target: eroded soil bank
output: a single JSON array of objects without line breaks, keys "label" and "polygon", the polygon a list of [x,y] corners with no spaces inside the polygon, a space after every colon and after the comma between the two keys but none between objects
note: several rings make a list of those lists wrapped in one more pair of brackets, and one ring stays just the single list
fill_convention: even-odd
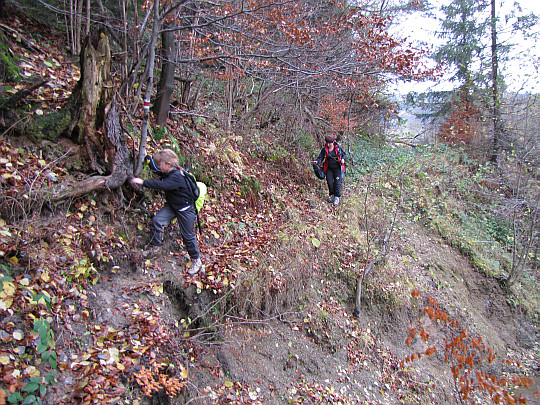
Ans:
[{"label": "eroded soil bank", "polygon": [[[191,340],[190,382],[182,399],[169,400],[165,395],[155,395],[149,403],[222,403],[233,401],[276,404],[292,403],[411,404],[456,404],[450,363],[445,362],[444,343],[450,332],[446,326],[429,318],[422,310],[428,295],[438,302],[439,309],[460,322],[460,327],[475,337],[479,335],[498,358],[483,370],[498,375],[518,371],[514,366],[501,363],[500,359],[511,358],[521,361],[521,369],[534,380],[530,390],[520,390],[531,405],[539,402],[533,393],[538,390],[538,330],[526,315],[509,303],[497,280],[488,278],[471,268],[467,260],[430,231],[418,224],[409,223],[407,233],[397,237],[385,268],[378,270],[377,277],[389,277],[400,272],[395,283],[413,283],[422,296],[418,298],[394,296],[393,301],[382,295],[368,294],[359,318],[353,317],[354,291],[350,281],[341,271],[319,263],[316,253],[307,257],[303,271],[311,269],[301,282],[305,284],[304,295],[292,300],[285,290],[294,286],[282,285],[282,292],[269,292],[273,307],[248,318],[234,310],[237,300],[250,298],[238,296],[219,297],[186,281],[187,260],[176,243],[171,243],[157,256],[152,270],[137,267],[111,274],[91,289],[92,303],[96,316],[119,328],[123,326],[123,316],[115,315],[114,306],[148,299],[162,311],[162,317],[181,328],[185,319],[192,321],[189,332],[184,331],[182,338]],[[412,362],[404,368],[399,364],[413,353],[422,353],[430,346],[438,346],[436,353]],[[429,334],[428,343],[418,338],[405,345],[411,327]]]}]

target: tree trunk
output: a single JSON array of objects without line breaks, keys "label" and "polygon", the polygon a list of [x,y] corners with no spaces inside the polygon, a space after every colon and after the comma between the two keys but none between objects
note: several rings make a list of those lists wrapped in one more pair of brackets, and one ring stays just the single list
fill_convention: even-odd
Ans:
[{"label": "tree trunk", "polygon": [[75,184],[71,189],[60,192],[55,192],[50,196],[54,200],[59,200],[87,193],[94,190],[120,187],[127,180],[133,169],[132,158],[125,142],[125,138],[121,128],[119,115],[116,103],[113,98],[113,88],[110,72],[111,55],[108,38],[103,32],[99,32],[92,40],[87,36],[80,56],[81,78],[74,89],[66,107],[71,113],[72,119],[66,133],[77,143],[82,145],[83,156],[81,158],[89,163],[89,167],[101,174]]},{"label": "tree trunk", "polygon": [[190,94],[193,81],[190,79],[181,79],[180,82],[181,82],[180,103],[181,105],[186,107],[188,110],[191,109],[195,109],[194,105],[190,104]]},{"label": "tree trunk", "polygon": [[[111,54],[107,37],[102,33],[98,33],[93,40],[86,38],[81,55],[81,77],[64,108],[44,116],[40,116],[26,123],[25,133],[34,140],[45,139],[56,140],[61,136],[66,136],[81,145],[81,159],[87,166],[100,174],[74,184],[65,190],[65,184],[61,185],[62,189],[52,190],[45,188],[39,191],[38,199],[44,198],[55,201],[77,196],[97,190],[118,188],[124,184],[133,171],[133,159],[126,145],[124,133],[121,127],[119,114],[113,92],[110,70]],[[14,212],[15,217],[21,213]]]},{"label": "tree trunk", "polygon": [[73,140],[83,146],[84,156],[92,169],[98,172],[101,176],[94,176],[75,184],[71,189],[55,192],[51,196],[51,200],[59,200],[84,194],[95,190],[116,188],[122,186],[131,174],[133,170],[132,158],[125,142],[125,137],[121,127],[119,115],[116,102],[113,97],[113,88],[110,72],[111,55],[108,38],[103,32],[99,32],[92,40],[88,36],[81,52],[81,77],[68,102],[67,107],[71,112],[72,119],[68,132]]},{"label": "tree trunk", "polygon": [[162,66],[160,80],[158,85],[156,101],[153,106],[153,111],[156,115],[156,124],[161,126],[165,124],[168,117],[170,107],[170,103],[174,88],[175,62],[175,56],[176,52],[174,32],[166,29],[162,34]]},{"label": "tree trunk", "polygon": [[93,40],[87,37],[81,52],[81,78],[71,95],[68,105],[72,113],[72,121],[68,131],[71,135],[73,141],[84,146],[85,156],[81,156],[88,160],[90,168],[101,174],[112,171],[113,159],[105,154],[105,134],[99,130],[105,122],[105,109],[112,99],[112,84],[110,72],[111,53],[107,36],[100,32]]},{"label": "tree trunk", "polygon": [[[62,109],[54,111],[46,115],[34,115],[22,125],[18,126],[14,125],[15,130],[36,142],[45,139],[55,142],[59,137],[64,136],[76,143],[83,146],[83,153],[81,157],[88,168],[102,174],[112,172],[114,157],[106,155],[105,143],[102,128],[106,117],[105,110],[111,102],[113,93],[112,82],[110,75],[111,54],[108,39],[101,31],[95,34],[93,39],[87,38],[80,55],[81,77],[66,104]],[[20,92],[11,98],[4,101],[5,105],[0,106],[0,110],[10,108],[18,99],[26,97],[29,93],[45,82],[40,82],[28,89]]]},{"label": "tree trunk", "polygon": [[[227,80],[227,121],[226,123],[227,131],[230,131],[232,126],[233,107],[234,101],[234,95],[236,88],[236,80],[231,78],[232,79]],[[231,70],[230,67],[227,67],[228,74]]]},{"label": "tree trunk", "polygon": [[105,112],[105,120],[103,141],[104,151],[108,162],[110,162],[110,173],[106,176],[93,176],[80,182],[74,184],[70,189],[53,192],[50,198],[54,201],[62,200],[102,189],[112,189],[122,186],[131,175],[133,165],[131,156],[125,142],[125,137],[121,127],[116,101],[113,101]]},{"label": "tree trunk", "polygon": [[[127,79],[128,73],[128,45],[127,47],[128,39],[128,32],[127,7],[126,0],[122,0],[122,58],[123,62],[121,68],[121,78],[123,83]],[[129,94],[126,86],[126,90],[124,96],[127,101]]]},{"label": "tree trunk", "polygon": [[492,52],[491,57],[492,81],[492,98],[493,142],[492,154],[490,159],[493,163],[497,163],[500,151],[501,144],[502,126],[500,107],[500,99],[498,77],[497,33],[496,24],[496,9],[495,0],[491,0],[491,48]]},{"label": "tree trunk", "polygon": [[149,47],[149,56],[146,83],[146,89],[144,99],[143,118],[143,122],[141,130],[141,136],[137,161],[137,164],[135,170],[135,175],[139,176],[142,171],[144,158],[146,154],[146,148],[149,120],[149,108],[153,87],[153,76],[154,70],[155,48],[160,29],[159,12],[159,0],[154,0],[154,4],[153,8],[154,14],[154,21],[151,40]]}]

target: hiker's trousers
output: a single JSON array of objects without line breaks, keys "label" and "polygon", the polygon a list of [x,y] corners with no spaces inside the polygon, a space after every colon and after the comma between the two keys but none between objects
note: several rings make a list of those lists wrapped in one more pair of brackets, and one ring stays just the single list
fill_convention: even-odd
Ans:
[{"label": "hiker's trousers", "polygon": [[181,210],[175,211],[167,202],[162,209],[153,217],[150,231],[150,245],[161,245],[163,242],[163,237],[164,227],[170,224],[174,217],[177,218],[180,229],[181,237],[191,259],[195,259],[199,258],[200,253],[197,240],[194,231],[194,227],[196,219],[196,212],[193,204]]},{"label": "hiker's trousers", "polygon": [[336,197],[341,197],[342,193],[342,182],[343,178],[341,168],[332,168],[328,167],[326,173],[326,177],[329,193],[329,195],[332,195]]}]

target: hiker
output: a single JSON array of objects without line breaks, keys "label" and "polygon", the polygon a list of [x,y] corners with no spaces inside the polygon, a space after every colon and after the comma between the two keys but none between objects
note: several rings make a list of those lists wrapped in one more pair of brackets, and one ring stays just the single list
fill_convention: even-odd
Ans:
[{"label": "hiker", "polygon": [[194,226],[196,218],[196,213],[193,199],[187,181],[179,168],[179,159],[176,153],[169,149],[162,149],[156,153],[153,159],[159,171],[160,180],[144,180],[140,178],[132,178],[129,182],[148,188],[165,191],[165,195],[166,203],[153,218],[150,230],[150,253],[156,253],[163,241],[163,234],[164,226],[167,226],[175,216],[179,225],[182,238],[185,246],[191,259],[192,264],[188,272],[191,275],[195,274],[201,269],[202,265],[198,243],[194,231]]},{"label": "hiker", "polygon": [[336,206],[338,205],[342,194],[342,187],[343,175],[345,171],[345,164],[346,154],[343,148],[340,146],[332,135],[327,135],[325,138],[325,145],[321,150],[316,162],[319,165],[324,162],[323,169],[326,177],[329,193],[329,197],[327,202],[332,203]]}]

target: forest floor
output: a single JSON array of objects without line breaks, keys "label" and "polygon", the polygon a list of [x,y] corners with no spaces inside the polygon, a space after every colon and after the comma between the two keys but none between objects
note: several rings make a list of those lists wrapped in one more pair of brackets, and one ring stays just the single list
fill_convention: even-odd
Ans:
[{"label": "forest floor", "polygon": [[[298,168],[250,153],[247,141],[239,137],[225,137],[209,128],[200,128],[196,139],[174,132],[212,171],[213,186],[201,215],[203,231],[199,238],[205,272],[191,277],[185,271],[189,264],[175,225],[168,228],[166,244],[154,258],[143,257],[150,214],[162,204],[155,196],[144,206],[129,198],[127,203],[116,193],[98,193],[61,204],[30,205],[22,214],[15,203],[6,208],[6,201],[17,201],[29,184],[46,188],[75,181],[81,175],[70,172],[69,163],[59,159],[61,145],[34,145],[21,138],[2,137],[0,167],[3,198],[0,240],[5,287],[0,318],[0,364],[5,379],[0,392],[19,392],[30,377],[36,375],[31,352],[44,336],[32,329],[30,321],[41,315],[51,321],[58,358],[57,379],[42,396],[45,403],[87,403],[91,400],[121,404],[229,403],[302,404],[457,404],[450,363],[445,362],[445,340],[457,334],[447,322],[430,318],[424,308],[437,302],[437,309],[454,319],[473,337],[481,336],[498,359],[484,369],[499,376],[519,373],[533,379],[531,389],[521,392],[531,404],[538,404],[540,351],[537,326],[508,296],[497,280],[473,269],[466,258],[421,222],[411,221],[407,215],[399,215],[385,266],[378,267],[365,282],[361,313],[354,317],[356,282],[366,264],[359,226],[365,220],[361,208],[363,188],[347,181],[342,202],[336,209],[325,202],[325,184],[316,181],[308,168]],[[75,67],[65,63],[62,54],[44,41],[47,57],[25,51],[28,76],[54,74],[60,81],[38,93],[37,101],[49,106],[60,100],[79,77]],[[168,365],[169,378],[152,395],[144,396],[144,367],[154,364]],[[182,375],[180,394],[169,399],[164,388],[175,376]],[[38,298],[38,312],[25,297],[28,291],[38,291],[38,286],[54,298]],[[408,342],[411,329],[429,334],[428,342],[416,336]],[[478,402],[486,403],[485,392],[477,391]],[[500,362],[506,358],[516,359],[521,365]],[[20,21],[11,21],[15,30],[23,30]],[[432,355],[422,355],[433,345],[438,348]],[[423,356],[411,362],[409,356],[419,353]],[[5,84],[2,91],[18,91]],[[154,144],[155,148],[166,145],[165,141]]]},{"label": "forest floor", "polygon": [[[450,365],[444,362],[440,353],[432,358],[425,357],[404,371],[398,364],[412,353],[425,351],[427,345],[418,339],[410,346],[405,345],[409,328],[424,329],[429,333],[432,343],[442,344],[446,336],[442,327],[437,326],[410,300],[403,297],[402,304],[390,305],[386,302],[366,302],[359,318],[353,317],[354,293],[349,283],[330,268],[320,269],[315,263],[305,263],[307,268],[313,268],[301,307],[291,308],[279,303],[283,311],[253,319],[232,317],[208,337],[193,335],[201,350],[190,368],[190,382],[185,399],[194,399],[194,403],[268,403],[272,404],[295,403],[391,404],[400,403],[437,404],[454,403]],[[422,225],[406,223],[407,231],[394,242],[387,266],[377,276],[389,280],[393,278],[391,273],[407,272],[407,277],[419,290],[437,300],[439,306],[461,322],[470,333],[482,336],[498,357],[518,359],[533,379],[533,383],[526,396],[529,404],[540,403],[533,393],[540,388],[538,374],[538,330],[527,316],[512,308],[497,282],[477,273],[461,255]],[[156,280],[165,286],[165,294],[158,297],[145,296],[160,306],[163,316],[172,320],[182,319],[199,298],[194,291],[186,292],[186,260],[178,259],[177,255],[164,253],[155,259],[156,272],[120,272],[90,289],[92,306],[103,319],[107,318],[106,309],[126,300],[126,291],[136,291]],[[322,201],[314,211],[321,226],[326,223],[325,217],[337,215]],[[117,328],[122,328],[122,318],[115,319],[110,312],[108,322]],[[332,239],[328,244],[339,250],[339,242]],[[412,262],[405,268],[399,268],[406,258]],[[347,210],[347,198],[339,209]],[[196,314],[205,310],[204,306],[191,313]],[[138,294],[131,299],[142,299]]]}]

